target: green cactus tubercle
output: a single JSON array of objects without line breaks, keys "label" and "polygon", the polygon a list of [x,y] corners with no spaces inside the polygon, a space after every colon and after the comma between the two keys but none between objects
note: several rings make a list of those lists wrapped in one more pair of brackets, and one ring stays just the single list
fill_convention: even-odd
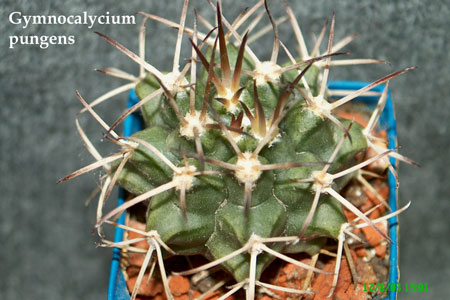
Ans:
[{"label": "green cactus tubercle", "polygon": [[[194,79],[186,75],[176,89],[172,88],[162,79],[150,74],[138,83],[135,90],[140,101],[162,87],[166,90],[141,107],[146,129],[134,134],[135,141],[144,141],[154,147],[181,172],[176,173],[169,164],[142,143],[136,148],[120,173],[118,183],[131,193],[138,195],[172,182],[172,188],[158,194],[149,199],[146,217],[147,230],[156,230],[164,242],[179,255],[201,254],[212,260],[218,259],[244,246],[252,234],[263,237],[299,236],[315,196],[314,182],[299,182],[322,170],[346,132],[343,128],[312,109],[297,90],[304,88],[304,82],[298,80],[300,69],[262,77],[254,73],[257,68],[246,52],[230,43],[223,47],[219,31],[219,50],[211,46],[203,55],[197,47],[197,54],[203,60],[194,85],[186,84]],[[321,194],[314,216],[303,235],[310,238],[294,244],[280,243],[268,244],[270,248],[282,253],[317,253],[328,238],[336,238],[345,219],[340,203],[326,194]],[[347,137],[327,172],[333,174],[357,164],[355,155],[367,147],[361,126],[353,124],[348,131],[351,138]],[[239,282],[249,277],[249,253],[245,252],[221,264]],[[311,91],[317,96],[320,89],[319,68],[312,63],[304,76]],[[257,278],[274,257],[261,252],[257,262]],[[340,191],[351,178],[350,174],[332,182],[332,189]],[[344,127],[348,127],[349,121],[337,118]],[[234,77],[227,64],[240,74]],[[210,67],[210,58],[214,57],[215,65]]]}]

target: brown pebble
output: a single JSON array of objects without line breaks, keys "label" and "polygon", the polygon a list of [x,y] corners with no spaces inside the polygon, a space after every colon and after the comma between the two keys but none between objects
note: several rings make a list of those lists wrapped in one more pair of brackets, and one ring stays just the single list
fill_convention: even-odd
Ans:
[{"label": "brown pebble", "polygon": [[[127,226],[128,226],[135,229],[143,231],[146,231],[146,227],[145,224],[132,219],[130,219],[127,224]],[[128,230],[127,233],[128,234],[127,239],[130,240],[138,238],[145,237],[144,236],[138,233]],[[137,242],[132,244],[132,246],[144,249],[148,249],[149,247],[147,241],[143,241]]]},{"label": "brown pebble", "polygon": [[[363,228],[362,229],[367,241],[371,246],[375,247],[381,243],[384,239],[385,238],[373,228],[369,226],[367,226]],[[379,230],[385,234],[387,234],[387,221],[383,221],[375,224]]]},{"label": "brown pebble", "polygon": [[367,252],[365,248],[363,247],[359,247],[361,248],[357,248],[355,251],[357,256],[360,257],[365,257],[367,256]]},{"label": "brown pebble", "polygon": [[145,257],[145,253],[128,252],[128,262],[130,266],[139,267],[141,267],[143,263]]},{"label": "brown pebble", "polygon": [[360,114],[353,112],[347,112],[341,111],[337,113],[337,116],[348,120],[352,120],[361,125],[365,128],[368,124],[367,120]]},{"label": "brown pebble", "polygon": [[[152,297],[156,296],[156,295],[164,292],[164,288],[161,282],[158,280],[152,278],[148,281],[148,274],[144,274],[142,281],[139,288],[138,293],[141,296],[152,296]],[[129,278],[127,282],[127,286],[129,291],[132,291],[135,285],[137,279],[137,275],[136,277]]]},{"label": "brown pebble", "polygon": [[169,277],[169,286],[171,291],[174,296],[178,296],[189,293],[190,286],[189,279],[185,277],[177,275],[176,275]]}]

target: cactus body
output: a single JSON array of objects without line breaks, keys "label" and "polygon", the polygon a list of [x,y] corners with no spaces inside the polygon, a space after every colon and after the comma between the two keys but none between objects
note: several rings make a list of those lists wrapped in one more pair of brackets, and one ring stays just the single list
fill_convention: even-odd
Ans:
[{"label": "cactus body", "polygon": [[[251,200],[249,211],[245,212],[245,184],[237,171],[229,173],[193,177],[186,190],[185,201],[185,218],[180,203],[179,187],[150,198],[147,214],[147,229],[157,231],[165,243],[179,255],[201,254],[213,260],[220,258],[244,246],[253,233],[261,237],[295,236],[299,234],[311,207],[314,196],[313,183],[297,183],[295,180],[309,178],[316,171],[320,171],[345,133],[340,127],[308,108],[302,96],[291,92],[289,85],[299,73],[295,71],[281,76],[272,82],[258,82],[254,77],[245,75],[240,77],[239,88],[243,88],[239,98],[253,116],[259,107],[255,108],[256,91],[265,123],[269,123],[283,94],[289,92],[291,106],[285,110],[286,116],[279,122],[277,132],[255,157],[255,165],[306,163],[304,166],[262,171],[253,170],[254,178],[251,183]],[[142,107],[146,129],[133,135],[153,145],[176,166],[191,165],[194,172],[201,168],[198,157],[185,159],[190,154],[197,152],[193,135],[183,135],[183,126],[170,103],[169,97],[173,97],[186,121],[191,113],[189,105],[190,93],[195,93],[195,115],[201,112],[209,71],[202,67],[195,86],[169,95],[164,94],[151,100]],[[245,120],[238,125],[238,131],[228,130],[243,156],[250,156],[264,137],[247,116],[241,103],[231,110],[224,103],[217,100],[220,96],[216,88],[212,88],[207,101],[211,104],[206,118],[214,125],[198,134],[205,158],[238,166],[238,155],[229,142],[219,124],[229,127],[240,118]],[[164,162],[143,146],[139,146],[125,166],[119,178],[119,184],[132,193],[139,194],[171,181],[174,176],[173,171]],[[292,245],[273,244],[274,250],[287,253],[306,252],[312,255],[319,250],[326,237],[337,238],[340,227],[345,220],[339,203],[327,195],[322,195],[314,216],[304,235],[318,237]],[[355,155],[367,147],[361,126],[355,124],[350,130],[351,139],[345,141],[329,171],[335,173],[355,164]],[[244,253],[222,264],[239,282],[248,277],[249,271],[248,253]],[[153,75],[149,75],[136,86],[137,96],[142,100],[159,88],[160,84]],[[311,89],[316,91],[319,83],[317,70],[313,68],[306,73]],[[265,254],[258,258],[257,271],[258,275],[273,260],[273,256]],[[232,66],[236,62],[238,49],[229,44],[226,50]],[[338,192],[350,179],[351,175],[332,183]],[[220,166],[205,162],[204,171],[224,171]],[[243,69],[251,73],[256,67],[244,58]],[[220,68],[214,68],[215,74],[224,74]],[[348,121],[340,120],[347,127]],[[220,59],[216,59],[216,64],[220,65]],[[301,89],[303,84],[296,84]]]}]

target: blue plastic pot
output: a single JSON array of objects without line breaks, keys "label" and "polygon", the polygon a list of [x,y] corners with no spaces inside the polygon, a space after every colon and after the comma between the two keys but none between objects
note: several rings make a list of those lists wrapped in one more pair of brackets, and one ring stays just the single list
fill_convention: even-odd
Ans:
[{"label": "blue plastic pot", "polygon": [[[113,252],[108,291],[108,300],[129,300],[130,298],[122,272],[119,267],[120,257],[120,249],[114,247]],[[390,246],[390,260],[389,283],[393,284],[398,283],[399,279],[398,254],[398,217],[393,217],[389,219],[389,235],[393,242]],[[390,91],[389,91],[386,105],[380,119],[381,127],[387,131],[388,136],[389,148],[391,149],[397,147],[397,140],[396,123],[394,115],[394,109]],[[141,130],[143,126],[142,119],[137,111],[128,117],[124,122],[124,136],[129,136],[135,132]],[[330,81],[328,87],[333,90],[357,90],[368,85],[368,82],[350,81]],[[379,99],[379,96],[362,96],[352,101],[358,101],[366,104],[370,107],[375,107]],[[397,201],[395,192],[390,192],[389,204],[394,212],[398,209]],[[129,93],[128,107],[131,107],[139,101],[133,90]],[[114,241],[119,242],[123,240],[124,230],[116,227]],[[388,180],[390,191],[395,191],[396,187],[394,176],[389,172]],[[390,291],[384,300],[395,300],[398,294],[394,291]],[[124,191],[120,190],[119,194],[118,205],[121,205],[124,201]],[[371,90],[380,93],[384,90],[384,85],[380,85]],[[118,220],[119,224],[124,224],[125,218],[124,213]],[[391,158],[392,165],[396,166],[395,159]]]}]

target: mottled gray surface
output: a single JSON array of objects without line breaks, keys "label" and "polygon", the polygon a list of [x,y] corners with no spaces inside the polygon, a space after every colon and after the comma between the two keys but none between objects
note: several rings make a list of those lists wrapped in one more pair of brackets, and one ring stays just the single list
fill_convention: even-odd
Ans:
[{"label": "mottled gray surface", "polygon": [[[91,234],[95,216],[95,205],[86,209],[83,204],[98,180],[98,173],[86,175],[69,183],[55,185],[57,178],[93,161],[82,146],[75,128],[74,117],[81,106],[74,94],[76,88],[89,100],[122,83],[91,71],[93,69],[112,65],[136,74],[137,66],[92,32],[97,30],[109,35],[136,51],[138,26],[96,26],[92,29],[80,25],[36,26],[25,29],[9,24],[6,18],[10,12],[19,10],[26,14],[76,14],[86,10],[91,14],[101,14],[108,10],[112,15],[133,13],[142,10],[177,20],[181,9],[181,1],[134,1],[129,5],[122,1],[75,0],[68,3],[41,0],[32,2],[5,0],[1,4],[0,43],[0,117],[1,157],[0,246],[0,299],[105,299],[111,251],[95,248],[96,237]],[[420,170],[402,164],[400,171],[401,184],[400,202],[414,201],[411,208],[401,216],[401,282],[429,283],[429,293],[420,295],[400,294],[399,299],[446,299],[449,292],[450,264],[449,214],[450,210],[449,193],[447,189],[450,141],[449,132],[450,103],[447,98],[450,93],[449,51],[450,5],[449,0],[431,1],[414,0],[384,1],[304,1],[292,1],[292,4],[309,44],[313,41],[310,32],[319,32],[324,20],[336,12],[336,39],[355,32],[360,35],[347,49],[357,57],[370,57],[388,60],[393,66],[339,68],[332,71],[331,78],[369,81],[406,66],[417,65],[421,68],[391,81],[391,86],[395,101],[401,152],[422,163]],[[159,68],[170,68],[175,35],[173,30],[149,21],[148,59]],[[9,35],[75,35],[76,43],[71,46],[51,46],[44,50],[32,45],[17,45],[15,49],[8,49]],[[101,128],[87,117],[81,120],[88,133],[105,154],[114,150],[105,142],[101,143]],[[110,122],[121,112],[125,95],[110,102],[108,111],[102,108],[98,111]],[[258,41],[257,54],[268,59],[272,42],[269,34],[264,41]],[[232,19],[244,5],[224,1],[225,15]],[[286,23],[280,29],[282,40],[292,49],[296,49]],[[203,15],[211,17],[211,12],[203,0],[193,1],[192,5]],[[272,0],[273,13],[279,17],[282,13],[278,0]]]}]

